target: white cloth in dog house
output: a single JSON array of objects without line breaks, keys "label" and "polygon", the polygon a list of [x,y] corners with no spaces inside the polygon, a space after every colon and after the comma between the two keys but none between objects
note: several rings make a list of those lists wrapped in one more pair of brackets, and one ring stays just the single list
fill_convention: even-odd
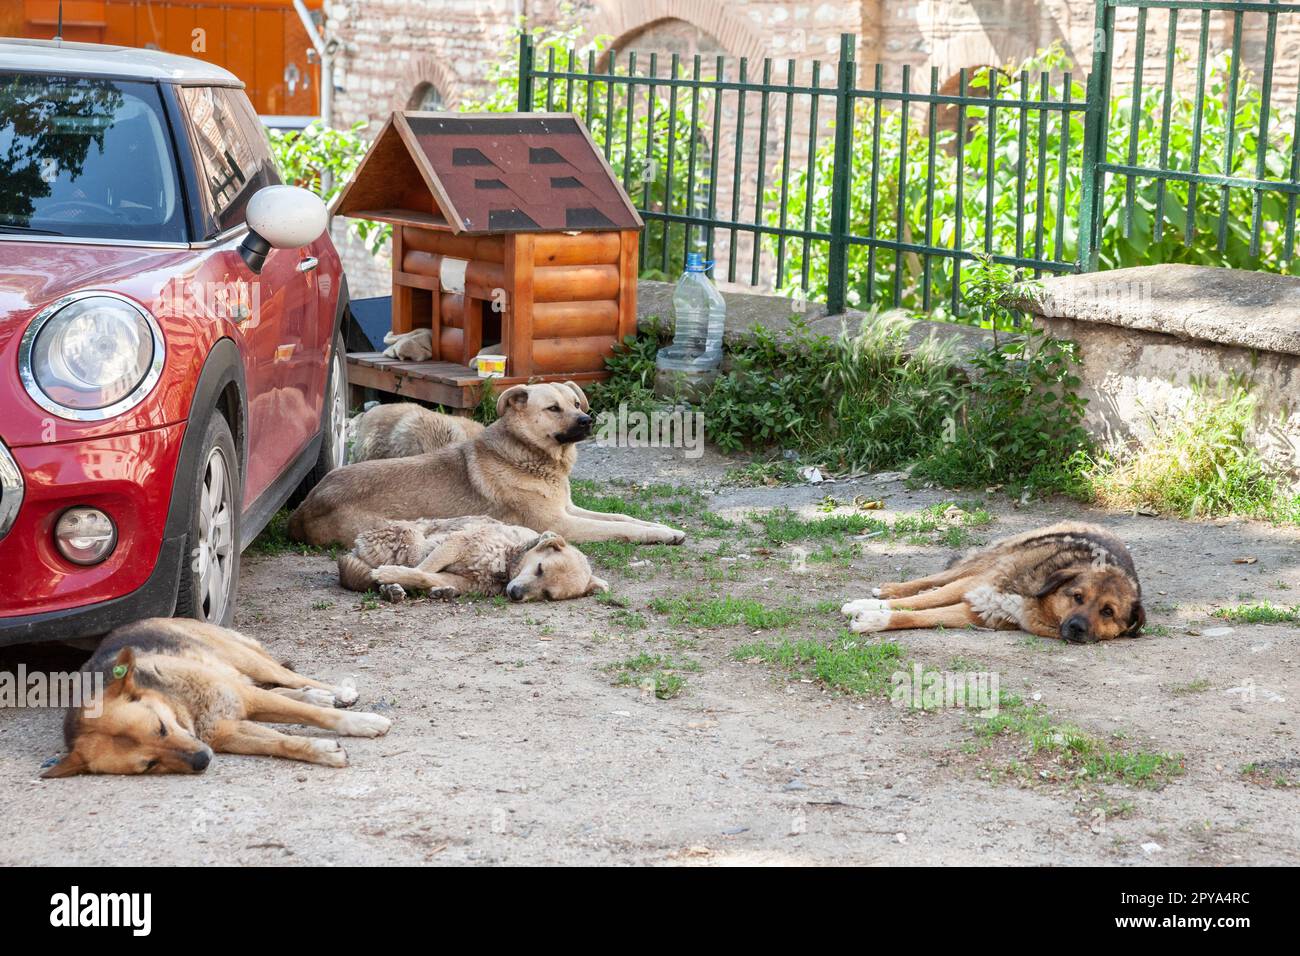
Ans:
[{"label": "white cloth in dog house", "polygon": [[426,361],[432,357],[432,329],[424,328],[405,333],[390,332],[385,335],[384,342],[388,347],[382,352],[387,357],[409,361]]}]

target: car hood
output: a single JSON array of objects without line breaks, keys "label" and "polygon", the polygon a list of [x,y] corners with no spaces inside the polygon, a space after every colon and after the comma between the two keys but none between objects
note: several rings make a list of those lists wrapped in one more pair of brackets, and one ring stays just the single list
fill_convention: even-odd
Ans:
[{"label": "car hood", "polygon": [[110,290],[129,296],[148,306],[157,295],[163,282],[176,276],[176,266],[193,255],[187,248],[120,247],[104,245],[0,240],[0,343],[16,332],[32,314],[66,294],[83,289]]}]

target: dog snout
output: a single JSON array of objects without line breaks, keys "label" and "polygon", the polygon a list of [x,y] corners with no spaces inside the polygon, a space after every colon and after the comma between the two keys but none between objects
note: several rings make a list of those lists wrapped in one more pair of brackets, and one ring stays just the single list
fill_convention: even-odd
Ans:
[{"label": "dog snout", "polygon": [[506,592],[509,599],[516,602],[523,600],[525,593],[523,587],[517,584],[512,583],[507,587]]},{"label": "dog snout", "polygon": [[1092,643],[1088,619],[1079,615],[1074,615],[1064,621],[1061,627],[1061,635],[1067,641],[1074,643]]},{"label": "dog snout", "polygon": [[206,748],[196,751],[188,756],[188,762],[192,770],[197,773],[205,771],[212,759],[212,752]]}]

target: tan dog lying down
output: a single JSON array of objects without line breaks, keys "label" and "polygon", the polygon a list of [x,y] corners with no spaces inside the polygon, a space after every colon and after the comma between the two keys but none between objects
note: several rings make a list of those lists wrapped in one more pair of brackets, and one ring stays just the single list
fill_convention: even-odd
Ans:
[{"label": "tan dog lying down", "polygon": [[970,550],[937,574],[907,582],[883,584],[873,590],[874,597],[850,602],[841,607],[856,632],[919,628],[976,626],[997,629],[1021,629],[1041,637],[1057,637],[1070,643],[1091,643],[1138,635],[1145,621],[1139,580],[1128,548],[1115,536],[1100,526],[1075,522],[1065,522],[994,541],[986,547]]},{"label": "tan dog lying down", "polygon": [[420,455],[472,438],[483,432],[484,426],[475,420],[442,414],[414,403],[407,402],[377,405],[355,419],[351,457],[352,462]]},{"label": "tan dog lying down", "polygon": [[391,720],[379,714],[337,710],[358,700],[354,687],[331,685],[299,675],[277,662],[257,641],[232,630],[185,618],[152,618],[128,624],[110,633],[82,669],[83,673],[102,675],[104,692],[67,711],[63,728],[68,755],[41,775],[50,778],[87,774],[193,774],[206,770],[215,752],[279,757],[334,767],[346,767],[348,758],[336,738],[285,734],[264,724],[297,724],[327,729],[344,736],[377,737],[388,732]]},{"label": "tan dog lying down", "polygon": [[569,479],[576,457],[575,443],[589,436],[593,422],[586,397],[576,383],[515,385],[502,392],[497,401],[498,420],[474,438],[421,456],[361,462],[330,471],[291,515],[288,530],[293,540],[318,545],[339,544],[350,548],[358,536],[389,521],[485,515],[539,532],[550,530],[573,542],[617,540],[644,543],[680,544],[686,537],[681,530],[623,515],[592,512],[572,504]]},{"label": "tan dog lying down", "polygon": [[352,551],[339,557],[340,580],[344,587],[361,592],[377,587],[391,600],[402,600],[405,588],[427,589],[431,597],[452,598],[468,592],[492,596],[504,593],[513,601],[560,600],[580,597],[610,589],[605,581],[593,575],[586,556],[551,531],[539,535],[526,527],[507,525],[487,516],[395,522],[359,535]]}]

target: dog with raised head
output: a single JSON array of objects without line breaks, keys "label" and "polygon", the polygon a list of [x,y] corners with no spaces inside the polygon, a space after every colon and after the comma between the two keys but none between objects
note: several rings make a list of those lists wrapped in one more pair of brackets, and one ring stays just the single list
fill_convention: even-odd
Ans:
[{"label": "dog with raised head", "polygon": [[267,723],[304,725],[331,730],[342,736],[377,737],[388,732],[391,720],[378,714],[337,710],[356,702],[357,690],[303,677],[277,662],[258,642],[233,630],[183,618],[153,618],[123,626],[108,634],[81,673],[101,676],[103,692],[67,711],[63,727],[67,754],[41,775],[49,779],[84,774],[192,774],[206,770],[215,752],[279,757],[336,767],[347,766],[347,756],[337,739],[290,735],[263,725]]},{"label": "dog with raised head", "polygon": [[334,544],[350,548],[360,534],[391,521],[484,515],[540,533],[550,530],[572,542],[611,541],[681,544],[686,533],[668,526],[619,514],[593,512],[573,504],[569,479],[576,457],[576,443],[590,436],[593,421],[586,396],[575,382],[514,385],[499,394],[496,421],[476,437],[420,456],[359,462],[328,472],[291,516],[288,528],[292,540],[320,546]]},{"label": "dog with raised head", "polygon": [[406,587],[426,590],[432,598],[454,598],[466,593],[494,596],[504,594],[513,602],[565,600],[610,590],[608,583],[592,574],[587,556],[552,531],[539,534],[527,528],[505,524],[485,515],[459,518],[395,521],[359,535],[351,551],[339,557],[340,582],[354,592],[376,588],[391,601],[403,600]]},{"label": "dog with raised head", "polygon": [[353,440],[350,458],[352,462],[420,455],[472,438],[483,432],[485,426],[472,419],[443,414],[411,402],[376,405],[353,420]]},{"label": "dog with raised head", "polygon": [[1139,579],[1127,547],[1117,537],[1097,525],[1067,522],[1004,538],[962,555],[940,573],[903,583],[886,583],[872,590],[874,597],[846,603],[842,609],[854,631],[865,632],[906,629],[978,627],[1023,630],[1042,637],[1058,638],[1071,643],[1091,643],[1138,635],[1145,622]]}]

